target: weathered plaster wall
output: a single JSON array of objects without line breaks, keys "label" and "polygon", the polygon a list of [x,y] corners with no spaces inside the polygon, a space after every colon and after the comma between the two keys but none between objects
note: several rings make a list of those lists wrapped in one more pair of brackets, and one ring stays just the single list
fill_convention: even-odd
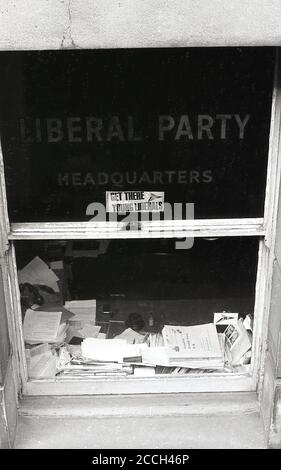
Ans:
[{"label": "weathered plaster wall", "polygon": [[0,0],[0,50],[24,49],[89,48],[133,47],[197,46],[264,45],[281,45],[281,9],[280,0],[243,0],[213,0],[209,2],[204,0],[43,0]]}]

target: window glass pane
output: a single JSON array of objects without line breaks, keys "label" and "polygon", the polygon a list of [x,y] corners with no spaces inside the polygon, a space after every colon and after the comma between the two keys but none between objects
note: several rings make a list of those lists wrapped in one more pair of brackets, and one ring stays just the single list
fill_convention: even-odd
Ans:
[{"label": "window glass pane", "polygon": [[[62,350],[81,357],[83,341],[90,336],[105,340],[106,353],[110,354],[112,345],[107,341],[119,335],[145,343],[152,347],[157,337],[158,346],[162,344],[164,326],[186,327],[209,324],[214,322],[214,313],[218,313],[220,322],[215,329],[216,339],[225,340],[226,325],[221,320],[230,313],[236,314],[231,321],[237,326],[237,319],[244,337],[235,361],[225,356],[219,370],[230,372],[244,372],[250,359],[252,333],[243,329],[245,318],[247,328],[253,322],[258,245],[258,238],[233,238],[221,239],[196,239],[193,247],[188,250],[175,249],[175,239],[148,240],[52,241],[16,242],[16,252],[21,296],[22,312],[25,324],[24,330],[28,358],[32,357],[33,342],[30,329],[34,328],[35,342],[44,342],[43,351],[47,348],[57,354]],[[62,329],[61,334],[55,329],[55,338],[35,336],[38,332],[42,335],[42,328],[52,328],[55,312],[63,312]],[[217,370],[219,364],[213,365],[205,358],[199,369],[207,371]],[[40,372],[31,372],[31,376],[47,377],[38,365]],[[42,326],[36,323],[41,321],[40,310],[47,313]],[[156,358],[154,359],[157,365],[157,374],[163,372]],[[131,364],[126,370],[133,374],[135,367]],[[95,359],[100,360],[101,351],[96,351]],[[116,357],[105,358],[121,361],[116,351]],[[192,370],[189,361],[185,372]],[[171,373],[174,369],[170,366],[165,373]],[[133,357],[143,355],[134,351]],[[77,315],[69,318],[69,311]],[[59,371],[53,368],[52,375]]]},{"label": "window glass pane", "polygon": [[105,203],[105,191],[161,191],[167,203],[195,203],[195,218],[246,217],[259,217],[263,215],[273,76],[273,50],[269,48],[175,48],[169,49],[16,52],[0,54],[1,72],[0,103],[1,133],[5,167],[10,221],[26,221],[89,220],[85,210],[91,202]]}]

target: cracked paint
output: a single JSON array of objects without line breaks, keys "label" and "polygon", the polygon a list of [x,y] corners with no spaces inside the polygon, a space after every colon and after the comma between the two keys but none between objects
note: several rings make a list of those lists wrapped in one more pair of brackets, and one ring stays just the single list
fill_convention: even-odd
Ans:
[{"label": "cracked paint", "polygon": [[73,0],[68,0],[67,8],[68,18],[68,26],[64,29],[61,44],[61,49],[76,49],[79,47],[75,42],[72,37],[72,20],[71,5],[71,1]]}]

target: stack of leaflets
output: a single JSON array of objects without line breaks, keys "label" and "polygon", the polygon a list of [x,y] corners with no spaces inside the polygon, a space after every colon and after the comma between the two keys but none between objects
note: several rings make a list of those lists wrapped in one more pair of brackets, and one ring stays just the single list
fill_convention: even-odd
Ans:
[{"label": "stack of leaflets", "polygon": [[65,339],[68,326],[66,321],[62,321],[62,312],[56,311],[41,311],[37,310],[27,309],[25,315],[23,325],[23,334],[25,342],[30,344],[47,343],[62,343]]},{"label": "stack of leaflets", "polygon": [[163,337],[161,333],[162,332],[157,332],[159,333],[150,333],[148,337],[148,341],[147,341],[150,347],[156,347],[163,346],[164,344]]},{"label": "stack of leaflets", "polygon": [[71,321],[76,323],[75,327],[76,325],[82,328],[85,324],[96,325],[96,299],[91,299],[89,300],[74,300],[65,302],[65,308],[74,314],[74,316]]},{"label": "stack of leaflets", "polygon": [[179,326],[165,325],[162,331],[164,346],[149,347],[143,351],[142,359],[144,363],[158,365],[174,367],[181,367],[195,369],[220,369],[224,367],[224,351],[222,346],[215,326],[213,323],[193,326]]},{"label": "stack of leaflets", "polygon": [[26,352],[27,366],[29,378],[37,379],[48,378],[55,378],[57,360],[56,356],[53,352],[50,344],[45,343],[38,345],[26,347]]},{"label": "stack of leaflets", "polygon": [[239,319],[235,324],[229,324],[225,331],[225,338],[226,350],[229,360],[230,364],[233,366],[238,366],[239,364],[243,364],[243,358],[247,352],[251,349],[252,344],[250,335],[247,331],[243,323],[243,319]]},{"label": "stack of leaflets", "polygon": [[25,266],[25,267],[18,272],[18,278],[19,284],[24,283],[29,283],[33,285],[42,285],[50,287],[53,291],[58,293],[59,291],[58,283],[59,279],[54,272],[42,259],[37,256]]},{"label": "stack of leaflets", "polygon": [[62,378],[66,376],[71,377],[85,377],[83,378],[92,377],[126,376],[133,373],[133,367],[128,363],[123,363],[119,362],[93,359],[85,358],[82,354],[82,347],[79,347],[80,351],[79,350],[80,355],[71,354],[66,347],[61,347],[57,367],[57,376]]},{"label": "stack of leaflets", "polygon": [[114,337],[114,339],[123,339],[129,344],[136,344],[143,343],[146,337],[146,335],[144,334],[142,334],[130,328],[127,328],[120,334]]}]

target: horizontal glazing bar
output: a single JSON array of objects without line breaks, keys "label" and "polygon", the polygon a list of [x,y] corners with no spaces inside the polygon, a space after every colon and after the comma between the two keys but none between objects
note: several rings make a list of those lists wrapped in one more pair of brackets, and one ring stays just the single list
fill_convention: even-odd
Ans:
[{"label": "horizontal glazing bar", "polygon": [[220,219],[175,221],[171,220],[166,221],[134,222],[71,222],[67,223],[63,222],[53,223],[21,223],[11,224],[11,229],[8,235],[9,240],[32,239],[101,239],[106,238],[110,239],[118,238],[122,239],[131,238],[173,238],[196,237],[246,236],[264,236],[265,230],[262,218],[256,219]]}]

